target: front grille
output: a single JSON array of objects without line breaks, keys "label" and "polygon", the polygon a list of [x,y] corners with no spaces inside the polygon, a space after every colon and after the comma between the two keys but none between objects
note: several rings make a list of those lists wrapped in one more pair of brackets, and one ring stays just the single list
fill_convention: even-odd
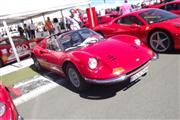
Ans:
[{"label": "front grille", "polygon": [[133,75],[141,70],[149,65],[150,61],[149,59],[148,61],[147,61],[143,64],[137,68],[131,71],[126,74],[128,78],[129,77]]}]

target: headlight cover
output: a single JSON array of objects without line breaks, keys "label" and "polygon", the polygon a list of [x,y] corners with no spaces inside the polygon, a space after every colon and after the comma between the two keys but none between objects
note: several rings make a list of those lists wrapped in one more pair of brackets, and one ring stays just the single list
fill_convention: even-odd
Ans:
[{"label": "headlight cover", "polygon": [[1,118],[4,114],[6,109],[5,103],[4,105],[1,101],[0,103],[0,116]]},{"label": "headlight cover", "polygon": [[159,56],[156,52],[153,57],[150,59],[153,61],[159,59]]},{"label": "headlight cover", "polygon": [[139,39],[135,39],[134,41],[137,46],[140,46],[141,45],[141,41]]},{"label": "headlight cover", "polygon": [[89,58],[88,63],[89,68],[91,69],[95,69],[97,66],[97,59],[95,58]]}]

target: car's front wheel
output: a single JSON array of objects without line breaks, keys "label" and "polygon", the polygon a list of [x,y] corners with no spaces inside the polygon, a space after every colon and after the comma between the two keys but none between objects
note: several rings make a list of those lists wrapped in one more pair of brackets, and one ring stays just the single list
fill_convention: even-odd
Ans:
[{"label": "car's front wheel", "polygon": [[166,32],[162,30],[157,30],[153,32],[152,32],[149,37],[149,41],[147,42],[149,42],[149,46],[156,52],[162,53],[165,52],[170,51],[172,48],[173,47],[172,42],[171,36]]},{"label": "car's front wheel", "polygon": [[32,56],[32,60],[33,58],[35,68],[37,71],[41,71],[42,69],[42,68],[36,57],[33,55]]},{"label": "car's front wheel", "polygon": [[66,74],[68,78],[73,86],[77,91],[82,91],[87,89],[89,85],[85,82],[83,78],[80,74],[79,72],[73,64],[68,64],[66,68]]}]

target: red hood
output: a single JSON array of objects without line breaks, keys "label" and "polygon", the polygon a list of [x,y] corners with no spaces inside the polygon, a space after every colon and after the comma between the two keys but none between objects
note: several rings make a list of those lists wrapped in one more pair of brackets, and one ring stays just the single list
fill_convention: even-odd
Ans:
[{"label": "red hood", "polygon": [[129,40],[132,42],[124,42],[116,39],[110,38],[107,40],[105,40],[98,43],[92,44],[79,50],[84,51],[88,54],[92,55],[92,57],[96,57],[97,58],[106,66],[111,69],[121,67],[123,68],[128,72],[135,68],[136,68],[149,60],[152,57],[148,54],[147,53],[152,50],[147,48],[147,47],[143,45],[141,48],[141,46],[137,46],[134,42],[134,40]]}]

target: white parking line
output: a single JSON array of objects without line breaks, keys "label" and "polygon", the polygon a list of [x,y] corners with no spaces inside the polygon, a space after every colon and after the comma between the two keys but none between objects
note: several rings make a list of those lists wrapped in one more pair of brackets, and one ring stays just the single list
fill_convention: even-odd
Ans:
[{"label": "white parking line", "polygon": [[34,63],[32,59],[30,58],[28,59],[23,60],[20,62],[21,66],[18,65],[18,63],[11,64],[3,67],[1,68],[0,69],[0,76],[2,76],[8,74],[12,72],[17,71],[26,67],[28,67]]},{"label": "white parking line", "polygon": [[[50,80],[48,80],[48,79],[41,76],[41,80],[42,78],[45,79],[50,82],[51,83],[49,83],[46,85],[44,85],[34,89],[34,90],[31,91],[13,100],[14,104],[17,106],[21,104],[34,98],[42,94],[47,92],[48,91],[53,89],[59,86],[58,84]],[[24,83],[24,85],[26,84],[28,83]],[[20,86],[18,85],[14,87]],[[21,85],[23,86],[22,82]],[[32,80],[30,81],[35,81],[33,80]]]}]

